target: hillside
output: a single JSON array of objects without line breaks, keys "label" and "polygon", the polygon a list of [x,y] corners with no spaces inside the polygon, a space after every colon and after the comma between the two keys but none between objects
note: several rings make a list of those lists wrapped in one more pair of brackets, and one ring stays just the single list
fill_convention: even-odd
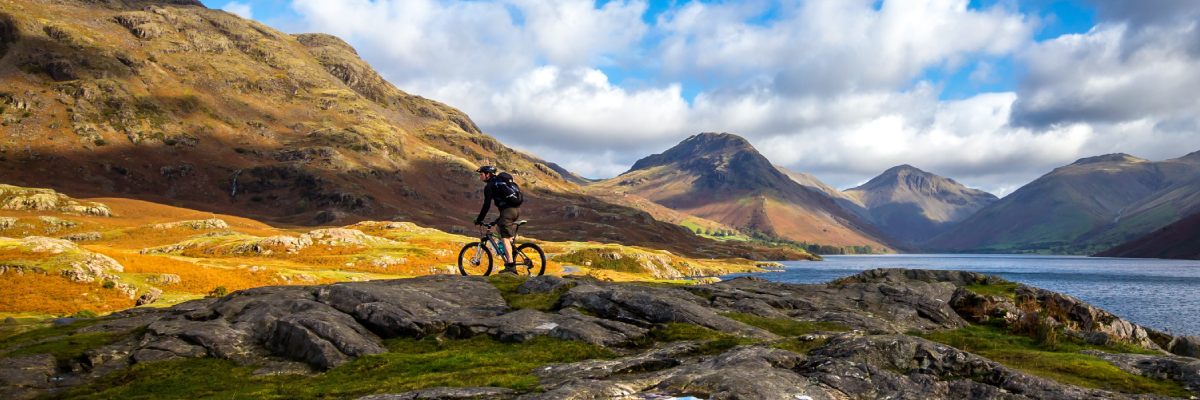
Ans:
[{"label": "hillside", "polygon": [[834,199],[820,191],[803,186],[784,175],[743,138],[727,133],[702,133],[688,138],[665,152],[644,158],[636,162],[630,170],[616,177],[594,184],[597,189],[617,194],[636,195],[666,207],[743,230],[799,242],[838,246],[869,246],[876,251],[889,248],[869,223],[838,205]]},{"label": "hillside", "polygon": [[[145,304],[169,305],[218,293],[264,286],[293,285],[400,278],[425,275],[458,274],[456,265],[459,248],[478,238],[444,232],[408,222],[368,221],[332,228],[279,228],[248,218],[200,211],[124,198],[75,199],[50,190],[0,185],[0,294],[0,316],[61,316],[83,311],[105,313]],[[661,250],[612,244],[540,241],[549,258],[547,273],[584,275],[607,280],[671,280],[763,270],[758,262],[741,259],[692,259]]]},{"label": "hillside", "polygon": [[872,222],[889,237],[911,246],[919,244],[948,229],[980,209],[998,200],[995,196],[980,190],[969,188],[951,179],[932,174],[909,165],[903,165],[891,168],[864,184],[845,191],[845,195],[867,210]]},{"label": "hillside", "polygon": [[266,26],[186,0],[77,2],[16,0],[0,4],[0,182],[53,189],[79,197],[119,196],[253,218],[280,225],[343,225],[362,220],[402,220],[462,233],[478,209],[482,194],[473,169],[480,164],[495,164],[517,176],[532,198],[523,214],[533,221],[527,231],[543,239],[592,240],[648,245],[686,254],[714,257],[751,254],[752,247],[738,247],[699,238],[686,229],[654,219],[636,209],[614,205],[580,194],[579,186],[548,163],[512,150],[479,130],[467,115],[449,106],[403,92],[381,78],[348,44],[332,36],[319,34],[288,35]]},{"label": "hillside", "polygon": [[1094,256],[1105,257],[1150,258],[1185,259],[1200,260],[1200,213],[1197,213],[1143,236],[1096,254]]},{"label": "hillside", "polygon": [[1054,170],[979,211],[950,230],[932,239],[925,247],[935,250],[1004,252],[1015,251],[1033,251],[1086,254],[1105,249],[1166,225],[1181,217],[1181,211],[1195,207],[1196,193],[1200,186],[1193,183],[1200,174],[1200,165],[1195,154],[1175,159],[1153,162],[1124,154],[1111,154],[1082,159]]}]

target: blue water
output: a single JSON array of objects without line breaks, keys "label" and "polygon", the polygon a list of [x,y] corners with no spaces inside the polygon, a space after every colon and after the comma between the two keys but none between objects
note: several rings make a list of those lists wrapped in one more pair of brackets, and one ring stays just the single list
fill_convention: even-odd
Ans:
[{"label": "blue water", "polygon": [[822,283],[866,270],[878,268],[946,269],[971,271],[997,275],[1010,280],[1071,295],[1141,325],[1177,334],[1200,335],[1200,261],[1178,260],[1100,258],[1070,256],[1010,255],[904,255],[826,256],[822,262],[785,262],[785,271],[754,275],[770,280],[793,283]]}]

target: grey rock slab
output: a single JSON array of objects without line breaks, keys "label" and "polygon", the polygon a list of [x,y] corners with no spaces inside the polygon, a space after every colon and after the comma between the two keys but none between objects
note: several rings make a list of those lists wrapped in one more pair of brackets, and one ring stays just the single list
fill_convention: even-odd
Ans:
[{"label": "grey rock slab", "polygon": [[1111,363],[1124,371],[1138,375],[1158,379],[1175,380],[1197,396],[1200,396],[1200,359],[1176,356],[1162,356],[1135,354],[1119,354],[1093,350],[1085,350],[1084,353],[1091,354]]},{"label": "grey rock slab", "polygon": [[560,307],[577,307],[592,313],[602,318],[644,325],[674,322],[695,324],[723,332],[748,337],[769,339],[776,338],[774,334],[720,315],[714,310],[703,305],[703,299],[684,290],[668,289],[637,285],[616,285],[608,284],[600,285],[584,284],[572,288],[563,294],[559,302]]},{"label": "grey rock slab", "polygon": [[44,390],[50,389],[54,386],[51,380],[56,372],[56,362],[53,356],[46,354],[38,354],[26,356],[7,358],[0,358],[0,398],[11,399],[32,399],[44,394]]},{"label": "grey rock slab", "polygon": [[517,293],[524,294],[552,293],[564,290],[574,286],[576,283],[572,280],[565,279],[561,277],[549,275],[543,275],[530,278],[517,287]]},{"label": "grey rock slab", "polygon": [[482,334],[486,334],[498,340],[508,342],[524,342],[540,335],[569,340],[576,340],[607,347],[629,344],[647,334],[647,329],[628,324],[597,318],[576,313],[553,314],[529,309],[522,309],[505,314],[485,318],[460,320],[452,323],[446,333],[452,336],[466,337]]},{"label": "grey rock slab", "polygon": [[345,313],[349,314],[373,331],[385,337],[400,336],[422,336],[442,332],[451,322],[459,320],[485,318],[499,315],[508,307],[498,290],[483,278],[436,275],[411,279],[333,284],[322,287],[317,291],[317,299]]},{"label": "grey rock slab", "polygon": [[854,398],[897,398],[930,399],[989,398],[998,392],[1012,394],[1001,398],[1075,399],[1156,398],[1151,396],[1116,393],[1067,385],[1018,372],[993,361],[934,342],[906,335],[881,335],[867,336],[845,334],[831,338],[828,344],[809,353],[808,358],[794,370],[799,373],[836,389]]},{"label": "grey rock slab", "polygon": [[497,399],[510,399],[516,397],[516,392],[511,389],[495,387],[436,387],[395,394],[380,394],[361,397],[357,400],[454,400]]}]

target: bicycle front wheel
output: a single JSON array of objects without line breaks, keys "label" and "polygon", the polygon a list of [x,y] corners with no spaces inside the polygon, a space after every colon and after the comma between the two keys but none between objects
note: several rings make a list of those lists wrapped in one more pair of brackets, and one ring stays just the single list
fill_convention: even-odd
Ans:
[{"label": "bicycle front wheel", "polygon": [[546,265],[546,256],[542,249],[534,243],[526,243],[517,247],[514,256],[514,261],[518,267],[518,272],[531,276],[540,276],[544,274]]},{"label": "bicycle front wheel", "polygon": [[458,257],[458,267],[461,275],[466,276],[474,275],[481,276],[486,276],[491,273],[493,266],[493,260],[491,252],[487,247],[480,243],[467,243],[461,250]]}]

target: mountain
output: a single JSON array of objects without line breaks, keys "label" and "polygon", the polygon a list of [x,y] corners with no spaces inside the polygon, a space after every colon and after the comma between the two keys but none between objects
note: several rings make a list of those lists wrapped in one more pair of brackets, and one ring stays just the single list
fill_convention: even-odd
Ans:
[{"label": "mountain", "polygon": [[818,190],[800,185],[775,167],[743,138],[727,133],[702,133],[690,137],[668,150],[637,161],[630,170],[616,177],[593,185],[601,190],[639,196],[666,207],[731,226],[747,232],[756,232],[793,241],[840,246],[870,246],[876,250],[888,247],[870,224],[853,213],[840,207],[834,199]]},{"label": "mountain", "polygon": [[1200,260],[1200,213],[1197,213],[1169,225],[1146,235],[1099,253],[1095,256],[1106,257],[1151,258],[1186,259]]},{"label": "mountain", "polygon": [[1125,154],[1111,154],[1081,159],[1069,165],[1058,168],[984,208],[924,245],[931,250],[1008,252],[1013,251],[1045,251],[1065,253],[1089,253],[1111,247],[1166,225],[1182,217],[1184,212],[1200,206],[1200,158],[1194,153],[1184,157],[1157,162],[1153,162]]},{"label": "mountain", "polygon": [[343,225],[366,219],[403,220],[463,233],[482,202],[481,185],[473,171],[479,164],[494,164],[516,176],[531,198],[522,215],[533,221],[525,232],[549,240],[593,240],[645,245],[688,254],[715,256],[747,255],[747,249],[700,238],[680,226],[655,220],[647,214],[581,194],[579,186],[560,175],[549,163],[516,151],[487,135],[464,113],[448,105],[406,93],[386,81],[339,38],[321,34],[290,35],[189,0],[133,0],[76,1],[12,0],[0,4],[0,183],[51,188],[76,197],[124,197],[252,218],[285,225]]},{"label": "mountain", "polygon": [[911,245],[923,242],[947,229],[997,199],[994,195],[980,190],[969,188],[953,180],[929,173],[909,165],[901,165],[889,169],[862,185],[845,191],[845,197],[852,199],[857,205],[866,209],[872,222],[891,238]]}]

